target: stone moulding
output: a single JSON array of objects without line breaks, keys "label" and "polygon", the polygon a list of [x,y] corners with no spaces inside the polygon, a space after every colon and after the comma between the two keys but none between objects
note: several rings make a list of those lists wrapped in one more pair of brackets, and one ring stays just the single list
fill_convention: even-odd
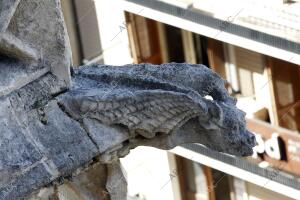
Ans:
[{"label": "stone moulding", "polygon": [[59,79],[64,80],[68,85],[70,82],[69,68],[71,64],[71,53],[61,10],[59,0],[45,0],[41,1],[33,0],[0,0],[0,96],[8,94],[14,90],[20,88],[49,71],[56,75]]}]

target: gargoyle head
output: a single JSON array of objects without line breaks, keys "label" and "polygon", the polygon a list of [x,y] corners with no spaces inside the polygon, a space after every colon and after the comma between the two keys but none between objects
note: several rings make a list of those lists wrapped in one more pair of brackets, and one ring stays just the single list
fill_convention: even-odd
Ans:
[{"label": "gargoyle head", "polygon": [[247,130],[246,125],[245,115],[246,113],[238,109],[235,105],[235,103],[231,104],[226,103],[219,101],[211,101],[207,103],[208,107],[208,115],[205,117],[199,117],[200,125],[202,132],[206,132],[206,135],[208,139],[206,146],[213,149],[226,153],[234,155],[243,156],[249,156],[253,154],[252,148],[256,145],[255,138],[254,134],[253,134]]}]

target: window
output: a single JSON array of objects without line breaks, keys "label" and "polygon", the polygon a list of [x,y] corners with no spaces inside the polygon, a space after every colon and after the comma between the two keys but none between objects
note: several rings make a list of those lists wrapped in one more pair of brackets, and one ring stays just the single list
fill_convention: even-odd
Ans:
[{"label": "window", "polygon": [[293,64],[277,59],[269,57],[268,60],[268,64],[270,68],[272,83],[274,94],[275,107],[277,116],[277,124],[281,126],[292,130],[296,130],[300,131],[300,92],[299,88],[300,84],[300,69],[298,65]]}]

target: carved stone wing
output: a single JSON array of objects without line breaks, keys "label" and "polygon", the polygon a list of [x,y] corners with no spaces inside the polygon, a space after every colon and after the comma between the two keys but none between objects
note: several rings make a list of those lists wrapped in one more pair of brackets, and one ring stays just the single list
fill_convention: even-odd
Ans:
[{"label": "carved stone wing", "polygon": [[[174,64],[173,68],[168,65],[163,66],[145,65],[138,65],[118,67],[110,66],[91,66],[75,71],[76,74],[73,89],[62,97],[59,102],[70,115],[77,120],[90,119],[95,119],[106,125],[119,125],[126,127],[131,136],[141,135],[146,138],[152,138],[158,133],[163,133],[167,134],[180,127],[189,120],[207,113],[206,99],[200,96],[210,92],[205,90],[205,82],[208,77],[203,78],[206,74],[202,72],[208,72],[207,75],[212,75],[211,70],[207,71],[203,66],[196,68],[183,64]],[[204,83],[197,85],[193,83],[198,75],[198,80]],[[191,82],[185,80],[189,77]],[[200,72],[204,74],[199,76]],[[193,87],[199,91],[194,90]],[[222,80],[220,79],[214,81]]]},{"label": "carved stone wing", "polygon": [[188,95],[176,92],[159,90],[142,90],[130,91],[127,89],[118,89],[120,90],[100,93],[95,91],[95,96],[86,95],[78,91],[75,92],[74,98],[66,100],[72,103],[70,104],[63,103],[67,111],[76,118],[88,118],[95,119],[104,124],[109,125],[121,125],[126,126],[132,135],[139,134],[146,138],[152,138],[158,133],[165,133],[167,134],[181,126],[189,120],[205,112],[203,106],[192,99]]}]

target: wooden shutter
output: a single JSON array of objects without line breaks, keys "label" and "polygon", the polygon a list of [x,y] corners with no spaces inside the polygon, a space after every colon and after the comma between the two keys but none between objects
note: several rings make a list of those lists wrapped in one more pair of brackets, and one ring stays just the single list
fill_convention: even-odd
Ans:
[{"label": "wooden shutter", "polygon": [[293,64],[277,59],[269,57],[268,60],[268,67],[270,67],[270,73],[272,80],[272,86],[274,91],[274,95],[275,105],[277,111],[278,125],[292,130],[296,130],[300,131],[300,88],[299,90],[300,82],[300,66]]},{"label": "wooden shutter", "polygon": [[253,184],[249,182],[245,182],[246,184],[247,191],[248,197],[249,200],[255,200],[259,199],[266,200],[272,199],[273,200],[292,200],[292,199],[283,195],[272,191],[260,186]]},{"label": "wooden shutter", "polygon": [[234,46],[235,60],[235,62],[237,69],[238,76],[241,94],[244,96],[252,96],[257,92],[261,92],[259,91],[261,87],[257,82],[255,86],[255,74],[259,76],[258,79],[263,79],[263,75],[265,64],[264,56],[262,54],[242,48]]},{"label": "wooden shutter", "polygon": [[209,66],[221,76],[225,79],[226,79],[225,66],[225,57],[223,47],[223,43],[219,41],[212,39],[208,39],[207,42],[207,50],[208,60]]},{"label": "wooden shutter", "polygon": [[176,164],[178,171],[178,176],[180,188],[181,198],[183,200],[216,200],[215,194],[216,184],[214,185],[213,177],[211,168],[208,167],[182,157],[176,155]]},{"label": "wooden shutter", "polygon": [[159,41],[158,29],[156,21],[137,15],[131,13],[125,12],[126,23],[128,31],[132,55],[135,63],[143,63],[162,64],[162,58]]}]

